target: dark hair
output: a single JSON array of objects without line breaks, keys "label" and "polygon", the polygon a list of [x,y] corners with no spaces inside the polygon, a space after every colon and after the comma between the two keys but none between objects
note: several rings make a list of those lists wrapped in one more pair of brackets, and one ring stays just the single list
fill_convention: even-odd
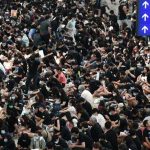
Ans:
[{"label": "dark hair", "polygon": [[93,144],[93,148],[97,148],[96,149],[102,150],[102,147],[99,142],[97,142]]},{"label": "dark hair", "polygon": [[131,136],[137,135],[136,134],[136,133],[135,129],[132,129],[129,131],[130,135]]},{"label": "dark hair", "polygon": [[57,68],[58,71],[62,71],[62,68],[58,67]]},{"label": "dark hair", "polygon": [[98,109],[97,108],[93,108],[92,113],[98,113]]},{"label": "dark hair", "polygon": [[119,150],[128,150],[128,149],[127,145],[122,143],[123,144],[121,144],[118,146]]},{"label": "dark hair", "polygon": [[112,10],[110,10],[110,14],[114,14],[114,11]]},{"label": "dark hair", "polygon": [[48,149],[54,148],[53,147],[53,143],[52,142],[48,142],[46,146]]},{"label": "dark hair", "polygon": [[71,134],[72,133],[78,134],[79,133],[79,129],[77,127],[73,127],[71,130]]},{"label": "dark hair", "polygon": [[139,126],[137,122],[133,122],[132,127],[132,128],[136,130],[136,128],[137,130]]},{"label": "dark hair", "polygon": [[145,128],[148,122],[148,120],[144,120],[143,123],[143,124]]},{"label": "dark hair", "polygon": [[106,129],[110,129],[112,125],[110,121],[108,121],[105,123],[105,127]]},{"label": "dark hair", "polygon": [[79,102],[85,102],[85,99],[83,97],[79,97]]}]

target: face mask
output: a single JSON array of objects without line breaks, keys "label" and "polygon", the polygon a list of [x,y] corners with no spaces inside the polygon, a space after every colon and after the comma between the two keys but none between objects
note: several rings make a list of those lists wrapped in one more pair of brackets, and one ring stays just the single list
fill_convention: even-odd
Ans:
[{"label": "face mask", "polygon": [[21,38],[17,38],[18,41],[21,41]]},{"label": "face mask", "polygon": [[4,140],[5,143],[9,141],[8,140],[6,137]]},{"label": "face mask", "polygon": [[5,134],[5,130],[1,130],[1,134]]},{"label": "face mask", "polygon": [[106,37],[106,40],[109,40],[109,37]]}]

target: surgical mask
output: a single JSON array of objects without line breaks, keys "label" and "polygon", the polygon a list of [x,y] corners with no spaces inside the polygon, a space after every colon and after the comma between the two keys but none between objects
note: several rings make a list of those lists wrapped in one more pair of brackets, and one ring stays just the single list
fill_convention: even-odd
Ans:
[{"label": "surgical mask", "polygon": [[1,130],[1,134],[5,134],[5,130]]},{"label": "surgical mask", "polygon": [[17,41],[21,41],[21,38],[17,38]]},{"label": "surgical mask", "polygon": [[6,137],[4,140],[5,143],[9,141],[8,140]]},{"label": "surgical mask", "polygon": [[106,40],[109,40],[109,37],[106,37]]}]

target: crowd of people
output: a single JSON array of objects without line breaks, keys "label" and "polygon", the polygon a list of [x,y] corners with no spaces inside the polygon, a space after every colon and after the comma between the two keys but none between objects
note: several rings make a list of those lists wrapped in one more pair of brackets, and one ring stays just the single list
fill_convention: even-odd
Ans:
[{"label": "crowd of people", "polygon": [[150,150],[150,50],[147,37],[139,37],[136,33],[137,0],[97,0],[12,0],[3,0],[0,4],[0,150],[30,150],[34,149],[43,150],[142,150]]}]

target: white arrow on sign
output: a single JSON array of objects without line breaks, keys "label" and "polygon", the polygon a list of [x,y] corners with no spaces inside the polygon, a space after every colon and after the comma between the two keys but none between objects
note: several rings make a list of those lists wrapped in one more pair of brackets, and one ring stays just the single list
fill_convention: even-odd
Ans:
[{"label": "white arrow on sign", "polygon": [[148,29],[149,30],[147,26],[145,26],[141,29],[144,31],[144,35]]},{"label": "white arrow on sign", "polygon": [[147,6],[149,6],[149,4],[146,0],[145,2],[143,2],[142,6],[146,7],[145,8],[146,10]]},{"label": "white arrow on sign", "polygon": [[149,18],[149,17],[146,13],[141,17],[144,18],[144,21],[148,20],[146,19]]}]

